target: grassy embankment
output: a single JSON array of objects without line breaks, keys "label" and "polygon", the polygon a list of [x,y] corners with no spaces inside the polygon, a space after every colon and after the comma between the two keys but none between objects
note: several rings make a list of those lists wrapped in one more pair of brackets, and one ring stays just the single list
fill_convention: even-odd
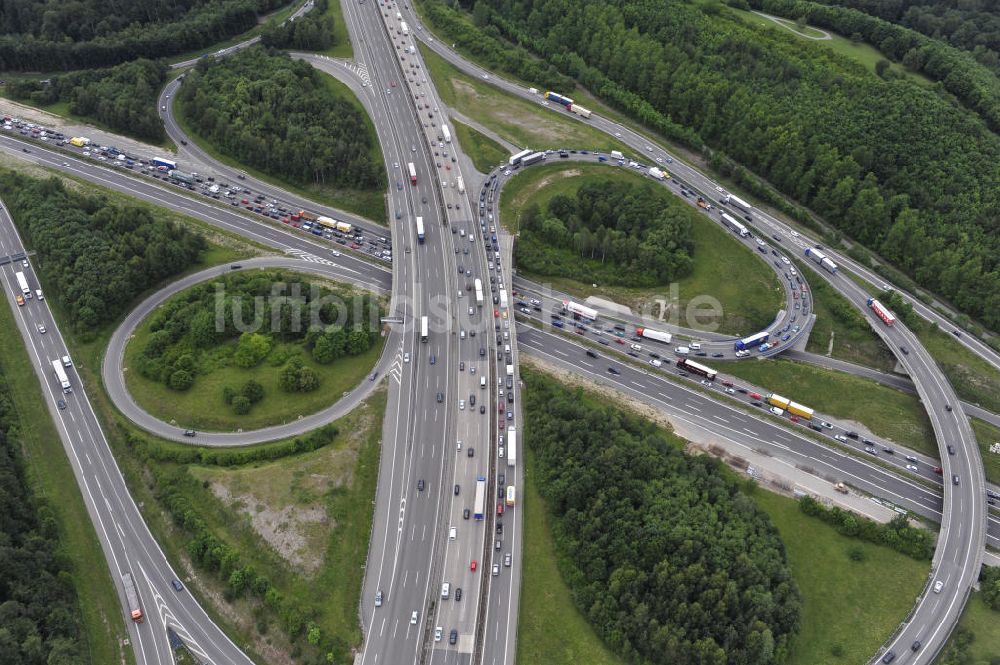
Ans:
[{"label": "grassy embankment", "polygon": [[[692,273],[676,282],[678,299],[675,310],[684,313],[692,299],[706,295],[716,299],[721,306],[722,315],[719,330],[736,334],[745,334],[758,330],[772,320],[783,299],[783,292],[773,272],[751,252],[718,226],[662,188],[654,188],[664,205],[676,208],[679,214],[690,214],[693,220],[691,236],[694,243],[694,268]],[[565,162],[529,168],[506,185],[501,195],[500,218],[511,232],[517,233],[519,211],[535,203],[542,209],[556,195],[572,196],[584,183],[617,181],[640,182],[641,176],[616,166]],[[670,285],[646,289],[586,284],[554,275],[521,274],[580,297],[598,295],[637,309],[649,308],[654,313],[660,312],[652,306],[657,298],[670,298]],[[676,322],[680,325],[691,325],[682,315]],[[732,279],[732,275],[740,275],[739,280]]]}]

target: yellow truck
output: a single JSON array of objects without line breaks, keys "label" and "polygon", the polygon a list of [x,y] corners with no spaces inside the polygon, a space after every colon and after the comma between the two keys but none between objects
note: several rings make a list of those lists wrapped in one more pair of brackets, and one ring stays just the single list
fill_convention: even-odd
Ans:
[{"label": "yellow truck", "polygon": [[777,407],[781,409],[787,409],[791,401],[777,394],[771,393],[773,394],[768,394],[765,401],[772,406]]},{"label": "yellow truck", "polygon": [[811,420],[814,414],[814,410],[813,409],[797,403],[790,401],[786,408],[788,412],[796,415],[807,420]]},{"label": "yellow truck", "polygon": [[85,147],[90,143],[89,139],[82,137],[74,137],[69,140],[71,145],[78,147]]}]

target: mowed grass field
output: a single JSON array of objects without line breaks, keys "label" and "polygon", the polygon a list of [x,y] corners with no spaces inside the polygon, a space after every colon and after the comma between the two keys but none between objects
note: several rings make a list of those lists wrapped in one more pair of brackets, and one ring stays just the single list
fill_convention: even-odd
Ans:
[{"label": "mowed grass field", "polygon": [[[691,301],[704,295],[716,299],[721,306],[722,318],[715,319],[720,331],[744,335],[758,330],[771,321],[783,301],[783,292],[772,270],[720,226],[692,209],[692,239],[694,243],[694,268],[691,274],[676,282],[678,325],[695,325],[685,314]],[[605,183],[614,181],[651,182],[626,169],[605,164],[569,163],[565,162],[532,167],[523,171],[503,188],[500,205],[500,221],[513,233],[517,232],[520,211],[533,203],[542,208],[556,195],[573,196],[582,185],[593,182]],[[582,298],[592,295],[604,297],[637,309],[652,307],[656,298],[671,298],[670,285],[648,289],[586,284],[552,275],[536,275],[522,273],[531,278]],[[655,188],[666,206],[688,206],[663,188]],[[651,312],[660,313],[657,306]]]},{"label": "mowed grass field", "polygon": [[[793,576],[803,597],[801,630],[793,641],[787,665],[840,665],[866,662],[906,615],[923,587],[929,572],[929,563],[920,562],[887,548],[840,535],[830,526],[801,512],[794,500],[759,489],[753,499],[770,517],[782,536]],[[860,552],[862,561],[853,561],[849,555],[853,551]]]},{"label": "mowed grass field", "polygon": [[725,363],[724,371],[832,417],[858,423],[876,435],[932,456],[937,456],[938,451],[928,417],[916,396],[874,383],[870,380],[815,366],[778,359],[765,361]]},{"label": "mowed grass field", "polygon": [[489,137],[469,126],[452,119],[450,122],[456,138],[465,152],[472,160],[476,169],[483,174],[487,173],[500,163],[508,159],[509,154],[505,148]]}]

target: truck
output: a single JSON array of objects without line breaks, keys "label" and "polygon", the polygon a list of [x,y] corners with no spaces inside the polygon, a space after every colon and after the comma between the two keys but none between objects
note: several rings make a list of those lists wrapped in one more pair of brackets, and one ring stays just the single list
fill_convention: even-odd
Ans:
[{"label": "truck", "polygon": [[782,409],[787,409],[791,401],[775,393],[771,393],[766,396],[765,401],[772,406]]},{"label": "truck", "polygon": [[499,304],[502,309],[506,309],[508,305],[508,298],[507,294],[506,289],[501,288],[499,291]]},{"label": "truck", "polygon": [[212,194],[217,194],[220,190],[219,185],[215,184],[213,184],[209,187],[208,191]]},{"label": "truck", "polygon": [[661,342],[666,344],[670,344],[672,339],[672,334],[643,327],[636,329],[636,335],[643,338]]},{"label": "truck", "polygon": [[318,216],[305,210],[300,210],[291,216],[292,220],[295,221],[305,220],[306,221],[317,221]]},{"label": "truck", "polygon": [[429,321],[427,316],[421,316],[421,320],[420,323],[421,327],[420,332],[420,336],[421,342],[425,343],[428,341],[429,331]]},{"label": "truck", "polygon": [[517,153],[510,157],[508,161],[508,165],[512,167],[519,165],[524,158],[534,153],[531,149],[526,149]]},{"label": "truck", "polygon": [[805,256],[813,261],[832,274],[836,274],[838,269],[837,265],[832,261],[821,251],[815,248],[807,248],[804,251]]},{"label": "truck", "polygon": [[56,359],[51,361],[53,371],[64,394],[68,394],[72,392],[72,387],[61,360]]},{"label": "truck", "polygon": [[474,519],[479,521],[483,520],[485,503],[486,482],[486,478],[481,475],[477,477],[475,497],[474,508]]},{"label": "truck", "polygon": [[896,318],[893,313],[873,297],[868,297],[866,302],[868,307],[888,326],[894,325]]},{"label": "truck", "polygon": [[30,299],[31,297],[31,289],[30,289],[24,273],[20,271],[15,273],[15,276],[22,293],[24,294],[25,298]]},{"label": "truck", "polygon": [[758,346],[768,341],[769,337],[769,332],[763,331],[736,341],[734,345],[734,350],[739,351],[743,351],[753,347]]},{"label": "truck", "polygon": [[546,154],[543,152],[535,152],[521,159],[521,166],[528,166],[544,159]]},{"label": "truck", "polygon": [[483,287],[481,279],[477,278],[474,281],[475,293],[476,301],[477,305],[481,307],[484,302],[484,296]]},{"label": "truck", "polygon": [[562,105],[566,107],[570,107],[573,103],[572,99],[551,91],[547,91],[543,94],[546,100],[553,101]]},{"label": "truck", "polygon": [[590,110],[578,105],[574,103],[567,106],[568,110],[577,115],[585,119],[590,118],[591,114]]},{"label": "truck", "polygon": [[506,367],[506,375],[509,377],[513,377],[514,373],[514,368],[513,364],[507,364]]},{"label": "truck", "polygon": [[78,147],[84,147],[90,144],[90,139],[83,137],[74,137],[69,140],[71,145]]},{"label": "truck", "polygon": [[616,150],[612,150],[610,153],[611,157],[617,159],[621,160],[624,159],[623,153],[620,151]]},{"label": "truck", "polygon": [[717,375],[717,371],[711,368],[696,362],[685,357],[677,358],[676,365],[678,369],[685,370],[704,377],[710,381],[714,381]]},{"label": "truck", "polygon": [[409,29],[407,24],[405,21],[401,21],[400,24],[401,31],[404,36],[408,36],[409,34]]},{"label": "truck", "polygon": [[598,315],[597,310],[593,309],[572,301],[562,301],[563,309],[574,315],[574,317],[579,317],[593,321],[597,319]]},{"label": "truck", "polygon": [[740,235],[741,237],[745,237],[749,235],[749,232],[746,226],[727,213],[722,213],[721,218],[724,225]]},{"label": "truck", "polygon": [[699,208],[710,210],[712,209],[712,205],[707,202],[704,198],[699,196],[697,199],[696,204]]},{"label": "truck", "polygon": [[464,181],[462,176],[458,176],[457,178],[457,182],[458,190],[460,194],[464,194],[465,192],[465,188]]},{"label": "truck", "polygon": [[425,239],[423,220],[421,216],[417,216],[415,221],[416,227],[417,238],[419,243],[424,243]]},{"label": "truck", "polygon": [[414,163],[410,162],[408,165],[408,170],[410,178],[411,185],[417,185],[417,179],[415,167]]},{"label": "truck", "polygon": [[135,623],[142,623],[144,619],[142,610],[132,575],[129,573],[124,573],[122,577],[125,593],[131,618]]},{"label": "truck", "polygon": [[320,215],[315,218],[315,223],[321,226],[331,229],[337,229],[337,223],[335,219],[325,216]]},{"label": "truck", "polygon": [[441,125],[442,132],[444,139],[446,143],[451,143],[451,134],[447,125]]},{"label": "truck", "polygon": [[648,172],[650,176],[657,180],[662,181],[666,179],[667,175],[657,167],[650,167]]},{"label": "truck", "polygon": [[509,467],[513,467],[516,465],[517,455],[517,432],[515,427],[507,427],[506,451],[507,463]]},{"label": "truck", "polygon": [[512,485],[506,488],[506,497],[505,502],[507,507],[513,507],[515,504],[515,487]]},{"label": "truck", "polygon": [[787,407],[787,411],[791,413],[807,420],[811,420],[814,414],[814,410],[813,409],[790,400]]},{"label": "truck", "polygon": [[161,170],[168,171],[176,170],[177,166],[176,162],[162,158],[156,157],[149,161],[151,165],[156,167]]},{"label": "truck", "polygon": [[171,170],[168,175],[171,181],[184,185],[193,185],[195,181],[193,175],[177,170]]},{"label": "truck", "polygon": [[752,210],[752,206],[735,195],[727,194],[722,201],[726,204],[748,213]]}]

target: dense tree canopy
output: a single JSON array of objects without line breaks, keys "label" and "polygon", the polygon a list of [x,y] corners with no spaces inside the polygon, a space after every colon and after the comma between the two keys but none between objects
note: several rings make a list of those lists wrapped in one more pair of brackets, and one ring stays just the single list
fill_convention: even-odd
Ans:
[{"label": "dense tree canopy", "polygon": [[211,45],[247,31],[256,25],[260,14],[285,4],[288,0],[76,0],[72,2],[53,0],[4,0],[0,6],[0,70],[61,71],[113,65],[140,57],[153,58],[184,53]]},{"label": "dense tree canopy", "polygon": [[299,184],[312,183],[359,189],[376,189],[384,183],[383,169],[372,159],[373,135],[366,124],[363,113],[349,101],[336,96],[327,85],[323,75],[307,63],[257,46],[218,61],[206,60],[187,76],[178,95],[183,114],[198,133],[241,162]]},{"label": "dense tree canopy", "polygon": [[717,5],[642,0],[477,0],[491,28],[531,49],[614,104],[666,134],[700,148],[704,142],[764,176],[781,191],[818,212],[839,229],[876,250],[926,288],[939,293],[996,330],[1000,327],[1000,139],[982,121],[993,114],[985,96],[978,117],[949,98],[907,79],[883,80],[851,59],[781,31],[759,31]]},{"label": "dense tree canopy", "polygon": [[297,50],[325,50],[335,45],[335,25],[333,16],[327,13],[329,0],[315,0],[313,10],[295,20],[289,20],[282,24],[272,23],[265,28],[261,35],[261,44],[270,47],[287,48]]},{"label": "dense tree canopy", "polygon": [[523,211],[520,221],[517,260],[521,267],[538,274],[566,276],[582,281],[640,287],[662,286],[691,272],[693,244],[690,239],[692,216],[691,210],[674,200],[665,205],[663,194],[648,183],[609,182],[605,183],[590,182],[581,186],[573,197],[560,195],[551,198],[543,212],[534,207]]},{"label": "dense tree canopy", "polygon": [[52,77],[44,83],[37,79],[22,79],[9,82],[7,91],[14,98],[38,105],[47,105],[62,101],[68,102],[70,111],[74,114],[90,118],[117,131],[142,139],[158,143],[165,138],[164,128],[156,109],[158,94],[166,80],[167,68],[164,63],[141,59],[104,70],[86,70]]},{"label": "dense tree canopy", "polygon": [[49,285],[57,289],[71,322],[80,330],[90,330],[121,315],[140,292],[184,270],[197,261],[204,245],[204,239],[177,223],[168,221],[149,207],[115,202],[101,195],[90,195],[68,190],[59,179],[38,180],[9,171],[0,171],[0,191],[28,247],[37,253],[39,267]]},{"label": "dense tree canopy", "polygon": [[669,441],[650,423],[534,373],[524,373],[527,415],[526,442],[536,461],[536,483],[552,516],[553,533],[564,576],[572,590],[574,602],[613,651],[637,662],[670,665],[683,663],[759,665],[782,662],[790,635],[798,628],[800,600],[786,563],[783,544],[772,524],[715,458],[686,455],[676,443]]},{"label": "dense tree canopy", "polygon": [[60,547],[58,529],[48,509],[29,492],[21,462],[18,415],[10,397],[5,377],[0,374],[0,662],[23,665],[77,665],[88,662],[78,620],[80,611],[65,560],[59,554]]},{"label": "dense tree canopy", "polygon": [[[379,341],[379,303],[369,295],[333,291],[325,286],[313,285],[301,275],[276,271],[228,274],[222,279],[193,287],[168,300],[151,315],[148,325],[149,335],[139,357],[137,370],[144,376],[179,391],[189,390],[197,379],[220,366],[230,365],[246,369],[260,366],[266,359],[280,374],[280,386],[287,392],[309,392],[320,387],[319,378],[312,368],[304,366],[295,353],[307,354],[318,364],[325,365],[343,357],[363,354]],[[226,386],[222,396],[240,416],[263,397],[259,384],[252,381],[238,389]],[[282,357],[273,357],[281,342],[293,344],[294,353],[287,347],[281,350]],[[260,328],[250,330],[256,320]]]}]

